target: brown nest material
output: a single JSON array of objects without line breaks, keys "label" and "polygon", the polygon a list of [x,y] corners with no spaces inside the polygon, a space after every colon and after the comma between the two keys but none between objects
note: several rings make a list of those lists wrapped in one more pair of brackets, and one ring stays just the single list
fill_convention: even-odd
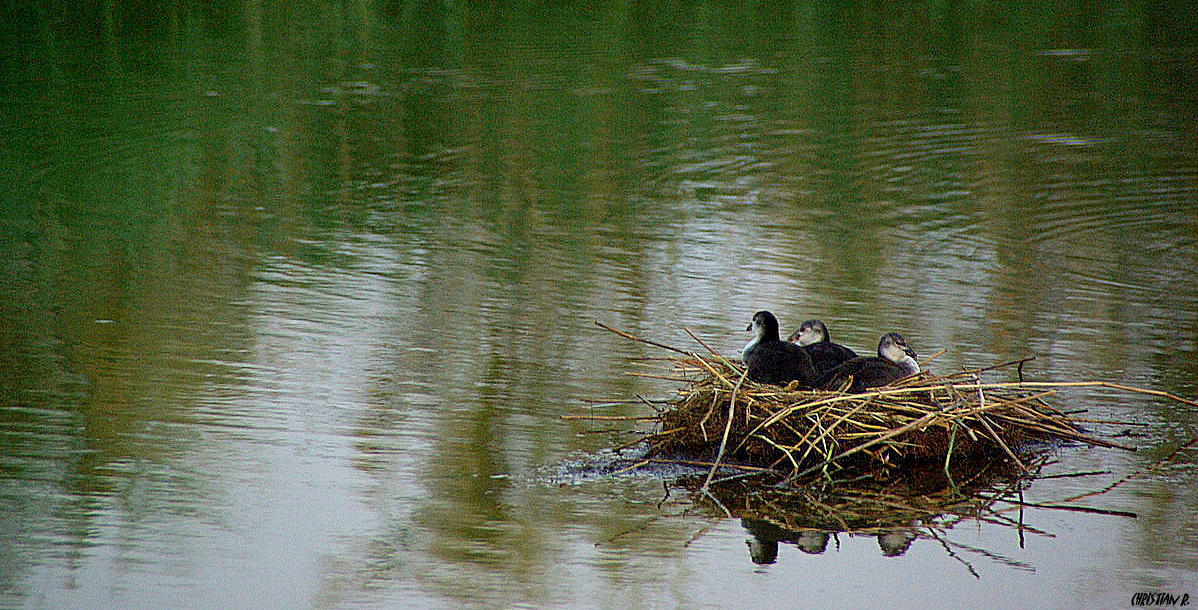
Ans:
[{"label": "brown nest material", "polygon": [[[752,472],[766,472],[791,481],[816,476],[841,479],[866,474],[883,480],[901,466],[939,464],[948,473],[954,460],[981,458],[1004,462],[1026,474],[1029,442],[1055,439],[1130,450],[1134,449],[1087,435],[1070,416],[1046,402],[1062,387],[1099,386],[1166,397],[1193,405],[1197,403],[1167,393],[1102,382],[1047,383],[1022,381],[1023,360],[939,376],[924,373],[858,395],[835,391],[790,389],[748,381],[743,365],[715,354],[705,356],[656,343],[599,324],[612,332],[674,352],[666,361],[673,370],[666,378],[682,380],[685,385],[657,414],[658,431],[644,438],[650,460],[683,460],[706,464],[712,468],[702,488],[705,492],[720,465]],[[1013,368],[1020,382],[983,382],[980,374]]]},{"label": "brown nest material", "polygon": [[1038,383],[982,383],[975,370],[937,378],[923,374],[860,394],[788,389],[747,381],[743,368],[727,360],[694,356],[673,363],[690,381],[658,416],[662,430],[646,439],[653,455],[688,455],[719,456],[720,461],[788,472],[793,477],[802,477],[830,467],[875,470],[916,462],[950,462],[953,456],[991,455],[1006,458],[1021,469],[1026,469],[1018,451],[1032,440],[1053,438],[1116,447],[1120,445],[1085,435],[1068,416],[1045,401],[1058,390]]},{"label": "brown nest material", "polygon": [[[1025,359],[935,377],[927,372],[863,393],[785,388],[748,381],[743,364],[722,357],[687,330],[711,355],[703,356],[648,340],[599,324],[622,336],[673,352],[668,358],[654,360],[668,369],[653,376],[684,384],[671,399],[658,403],[636,397],[656,411],[653,416],[568,416],[564,418],[615,421],[655,421],[655,431],[616,449],[639,445],[648,449],[627,471],[659,462],[697,466],[707,472],[681,481],[698,499],[709,499],[728,516],[743,516],[747,527],[761,528],[754,536],[783,540],[806,533],[853,532],[882,535],[895,531],[939,539],[943,531],[962,519],[977,519],[1036,532],[1022,522],[1023,507],[1070,510],[1134,517],[1131,513],[1074,505],[1075,501],[1103,493],[1172,459],[1175,455],[1198,444],[1197,438],[1179,447],[1162,460],[1100,489],[1051,504],[1024,502],[1022,491],[1051,457],[1044,449],[1059,441],[1135,450],[1088,434],[1079,424],[1137,425],[1133,423],[1076,419],[1047,401],[1064,388],[1097,387],[1154,396],[1196,407],[1198,402],[1164,392],[1099,381],[1050,383],[1023,381]],[[1017,381],[983,381],[1003,372]],[[1053,477],[1100,475],[1104,472],[1062,473]],[[1010,510],[1019,510],[1017,521],[1006,515]]]}]

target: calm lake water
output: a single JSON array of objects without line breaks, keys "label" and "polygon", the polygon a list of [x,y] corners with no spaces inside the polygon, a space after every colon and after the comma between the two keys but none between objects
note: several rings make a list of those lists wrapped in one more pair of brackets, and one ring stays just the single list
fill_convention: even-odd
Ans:
[{"label": "calm lake water", "polygon": [[[686,327],[726,354],[737,354],[753,311],[770,308],[787,328],[820,316],[838,341],[867,354],[883,331],[900,330],[939,372],[1036,355],[1025,372],[1038,381],[1109,380],[1195,397],[1198,387],[1198,42],[1192,8],[1083,3],[1027,7],[917,3],[830,9],[818,3],[541,4],[463,8],[452,2],[167,3],[170,7],[113,1],[6,4],[0,94],[0,606],[16,608],[454,608],[1129,607],[1136,592],[1198,593],[1198,452],[1190,451],[1080,504],[1138,517],[1026,508],[1023,519],[1035,532],[972,521],[886,557],[874,537],[839,534],[821,550],[784,542],[773,565],[751,562],[746,524],[694,507],[655,476],[577,476],[603,449],[628,441],[631,425],[561,420],[567,414],[648,415],[647,405],[594,408],[588,400],[664,398],[676,387],[634,359],[663,353],[601,330],[598,321],[692,350]],[[1138,452],[1064,445],[1044,473],[1103,472],[1035,482],[1024,497],[1045,504],[1118,482],[1198,435],[1198,409],[1141,395],[1078,389],[1057,403],[1126,424],[1092,429]]]}]

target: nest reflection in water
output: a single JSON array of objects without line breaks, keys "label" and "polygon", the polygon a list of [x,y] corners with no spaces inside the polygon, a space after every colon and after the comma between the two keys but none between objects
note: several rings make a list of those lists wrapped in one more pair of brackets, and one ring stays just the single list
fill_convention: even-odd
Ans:
[{"label": "nest reflection in water", "polygon": [[[1038,476],[1052,449],[1066,443],[1135,450],[1088,433],[1073,416],[1048,401],[1063,388],[1093,386],[1154,395],[1198,406],[1192,401],[1163,392],[1098,381],[1053,383],[1023,381],[1024,359],[935,377],[926,372],[861,394],[787,388],[750,382],[741,364],[715,354],[701,356],[604,327],[623,336],[674,352],[659,376],[683,383],[673,398],[653,405],[656,414],[625,419],[656,420],[656,430],[626,445],[645,448],[639,464],[674,463],[704,466],[708,474],[678,481],[700,501],[711,504],[727,516],[738,516],[754,535],[754,560],[768,561],[777,541],[821,540],[823,535],[840,532],[877,536],[884,553],[900,553],[915,537],[936,538],[951,555],[954,549],[941,537],[944,530],[966,518],[1017,528],[1020,536],[1036,530],[1022,523],[1023,506],[1095,512],[1135,517],[1129,513],[1082,507],[1065,503],[1107,491],[1135,474],[1095,492],[1048,505],[1023,502],[1022,490]],[[1014,381],[983,380],[1003,374]],[[1086,476],[1103,473],[1068,473],[1054,476]]]}]

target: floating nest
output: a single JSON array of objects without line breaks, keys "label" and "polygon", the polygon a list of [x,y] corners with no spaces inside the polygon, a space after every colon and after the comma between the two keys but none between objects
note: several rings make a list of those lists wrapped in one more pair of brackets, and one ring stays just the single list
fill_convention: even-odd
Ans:
[{"label": "floating nest", "polygon": [[[688,458],[781,475],[791,480],[817,475],[825,477],[869,474],[879,479],[899,467],[938,464],[948,470],[955,459],[999,459],[1026,473],[1026,450],[1033,442],[1057,439],[1108,447],[1131,448],[1085,434],[1077,421],[1047,401],[1063,386],[1112,384],[1058,384],[1022,381],[1023,360],[941,376],[924,373],[863,393],[787,388],[750,381],[742,364],[716,355],[688,354],[665,359],[671,369],[667,378],[684,382],[676,396],[657,408],[658,430],[641,440],[648,448],[647,458]],[[981,374],[1012,368],[1021,381],[984,382]]]},{"label": "floating nest", "polygon": [[[1078,506],[1072,502],[1103,493],[1197,445],[1197,438],[1179,447],[1163,459],[1104,488],[1049,504],[1024,502],[1022,493],[1052,456],[1050,449],[1066,442],[1130,450],[1135,449],[1098,437],[1082,426],[1105,425],[1135,426],[1143,424],[1076,418],[1082,410],[1067,411],[1050,403],[1063,388],[1096,387],[1155,396],[1197,407],[1198,403],[1169,393],[1101,381],[1049,383],[1023,380],[1023,367],[1031,358],[937,376],[927,372],[858,394],[832,390],[803,390],[751,382],[741,362],[722,357],[691,333],[708,355],[677,349],[599,324],[613,333],[672,352],[668,357],[650,359],[657,377],[682,384],[669,399],[653,402],[637,396],[637,402],[653,407],[653,416],[575,415],[565,419],[654,422],[654,430],[616,449],[641,447],[640,457],[624,471],[659,462],[698,467],[707,474],[684,477],[676,483],[729,515],[768,525],[769,536],[791,536],[798,532],[838,532],[881,534],[898,529],[919,537],[936,538],[961,519],[978,519],[1034,531],[1022,522],[1023,506],[1102,513],[1130,517],[1135,514]],[[1055,474],[1051,477],[1104,475],[1106,471]],[[1018,508],[1017,521],[1005,513]]]},{"label": "floating nest", "polygon": [[1005,460],[1021,470],[1028,470],[1022,455],[1030,442],[1056,439],[1130,449],[1086,434],[1070,416],[1047,402],[1060,384],[1017,382],[982,382],[980,373],[1006,367],[1019,367],[1023,361],[936,377],[924,373],[861,394],[791,389],[747,381],[743,366],[720,357],[692,356],[672,359],[675,374],[687,379],[686,385],[657,415],[661,430],[643,440],[650,448],[649,456],[703,456],[724,463],[765,469],[795,478],[846,471],[882,475],[898,467],[933,463],[948,466],[956,459],[984,457]]},{"label": "floating nest", "polygon": [[[668,350],[672,355],[655,361],[665,369],[657,376],[684,384],[671,399],[653,404],[656,415],[643,417],[576,416],[571,419],[654,419],[657,430],[632,443],[646,447],[644,461],[687,463],[711,468],[702,488],[706,493],[717,469],[732,469],[763,484],[797,486],[819,478],[826,482],[868,479],[881,482],[924,469],[943,472],[952,488],[970,473],[954,473],[955,465],[982,464],[1021,474],[1033,472],[1029,461],[1053,442],[1065,441],[1130,450],[1135,449],[1088,434],[1081,424],[1104,423],[1135,425],[1129,422],[1100,422],[1076,419],[1048,401],[1062,389],[1097,386],[1163,397],[1198,407],[1198,403],[1168,393],[1105,382],[1032,382],[1023,380],[1023,367],[1031,358],[937,376],[923,373],[863,393],[787,388],[749,381],[742,363],[721,356],[692,334],[710,355],[677,349],[599,324],[621,336]],[[1014,381],[985,381],[1003,374]]]}]

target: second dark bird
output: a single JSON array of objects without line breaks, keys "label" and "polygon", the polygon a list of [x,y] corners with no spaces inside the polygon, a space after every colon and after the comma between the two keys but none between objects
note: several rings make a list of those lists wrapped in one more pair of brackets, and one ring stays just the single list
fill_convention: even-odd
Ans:
[{"label": "second dark bird", "polygon": [[854,351],[844,346],[831,342],[829,333],[824,323],[817,319],[811,319],[803,322],[797,330],[786,339],[791,342],[796,342],[807,351],[811,359],[813,367],[817,373],[823,374],[846,361],[858,357]]}]

